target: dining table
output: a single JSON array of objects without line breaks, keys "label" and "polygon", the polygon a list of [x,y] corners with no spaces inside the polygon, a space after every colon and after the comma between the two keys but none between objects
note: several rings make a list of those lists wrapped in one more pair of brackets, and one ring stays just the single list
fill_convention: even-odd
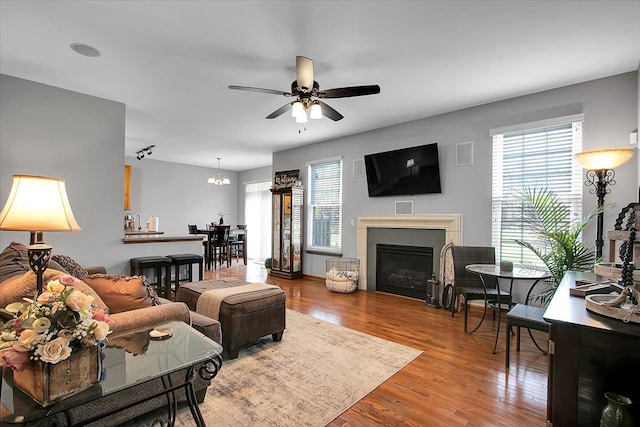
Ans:
[{"label": "dining table", "polygon": [[[464,267],[468,271],[478,274],[486,288],[484,276],[492,276],[498,279],[509,279],[509,291],[503,296],[513,295],[513,289],[514,283],[530,282],[525,301],[527,304],[532,292],[535,287],[541,280],[545,280],[551,277],[550,271],[524,267],[514,265],[511,270],[503,270],[500,265],[490,264],[471,264]],[[498,313],[498,324],[496,330],[496,334],[492,353],[496,353],[497,344],[500,332],[501,314],[504,303],[501,300],[500,286],[498,282],[497,289],[498,291],[497,300],[487,300],[486,304],[496,308]]]},{"label": "dining table", "polygon": [[[216,224],[203,229],[199,228],[196,230],[197,234],[203,235],[207,237],[207,242],[205,250],[205,261],[206,269],[211,270],[212,262],[216,262],[213,260],[212,245],[217,236],[216,231]],[[237,240],[239,235],[243,235],[242,242],[243,247],[242,251],[244,264],[247,265],[247,252],[246,248],[247,242],[246,229],[240,229],[238,228],[229,230],[229,239],[231,240],[232,236]]]}]

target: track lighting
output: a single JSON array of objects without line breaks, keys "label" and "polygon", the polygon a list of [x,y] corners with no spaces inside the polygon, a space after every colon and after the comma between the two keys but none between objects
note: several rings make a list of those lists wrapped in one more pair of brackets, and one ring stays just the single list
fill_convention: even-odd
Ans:
[{"label": "track lighting", "polygon": [[151,149],[155,147],[155,145],[151,145],[151,146],[146,147],[136,152],[136,156],[138,160],[140,160],[144,158],[146,153],[146,155],[151,155],[152,153]]}]

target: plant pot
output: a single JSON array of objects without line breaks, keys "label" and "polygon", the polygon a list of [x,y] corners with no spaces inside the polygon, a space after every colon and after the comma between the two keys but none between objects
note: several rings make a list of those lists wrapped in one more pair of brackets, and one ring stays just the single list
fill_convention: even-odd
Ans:
[{"label": "plant pot", "polygon": [[98,345],[86,348],[74,350],[70,357],[56,364],[46,363],[39,361],[32,362],[21,372],[13,371],[14,384],[32,398],[43,406],[48,406],[61,399],[77,393],[89,387],[100,380],[101,372],[101,352]]}]

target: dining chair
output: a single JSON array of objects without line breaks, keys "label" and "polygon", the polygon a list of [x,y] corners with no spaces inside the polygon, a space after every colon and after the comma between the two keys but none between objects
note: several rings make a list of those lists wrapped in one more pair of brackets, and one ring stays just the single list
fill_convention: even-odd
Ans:
[{"label": "dining chair", "polygon": [[[205,259],[205,266],[209,266],[209,260],[210,254],[208,246],[208,238],[204,237],[202,242],[203,252]],[[190,235],[194,235],[198,234],[198,229],[197,225],[188,224],[188,231]]]},{"label": "dining chair", "polygon": [[223,260],[227,262],[227,266],[230,267],[231,263],[231,254],[229,248],[229,241],[230,225],[216,225],[214,231],[213,238],[210,243],[211,247],[209,249],[212,255],[212,258],[214,269],[217,269],[217,264],[219,263],[221,267]]},{"label": "dining chair", "polygon": [[[466,266],[472,264],[495,264],[495,248],[491,247],[477,246],[451,246],[451,252],[454,272],[453,289],[453,302],[450,304],[451,316],[454,317],[455,307],[455,302],[461,295],[464,300],[463,308],[464,316],[464,333],[473,333],[478,329],[486,317],[487,305],[487,299],[495,299],[499,298],[506,303],[511,303],[511,295],[497,289],[498,283],[496,278],[492,276],[488,276],[483,279],[477,274],[466,270]],[[474,329],[468,332],[468,305],[471,300],[483,300],[483,313],[480,321]]]},{"label": "dining chair", "polygon": [[246,229],[246,225],[238,224],[236,228],[238,230],[243,230],[242,233],[231,234],[229,244],[231,252],[231,256],[236,256],[236,262],[239,262],[239,257],[241,256],[246,259],[244,251],[245,251]]}]

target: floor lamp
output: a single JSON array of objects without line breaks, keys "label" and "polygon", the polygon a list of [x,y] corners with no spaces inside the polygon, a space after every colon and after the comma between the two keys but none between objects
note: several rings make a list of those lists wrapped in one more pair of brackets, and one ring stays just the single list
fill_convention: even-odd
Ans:
[{"label": "floor lamp", "polygon": [[27,231],[31,233],[29,246],[27,246],[28,256],[30,266],[37,278],[36,289],[36,297],[42,292],[43,280],[43,274],[46,269],[51,254],[52,246],[45,243],[43,237],[43,231],[77,231],[81,230],[75,219],[69,204],[64,180],[40,176],[18,175],[13,175],[12,186],[6,203],[0,214],[0,230],[15,231]]},{"label": "floor lamp", "polygon": [[600,261],[602,257],[603,239],[603,227],[604,215],[603,210],[605,195],[609,193],[606,186],[615,184],[615,173],[613,169],[621,165],[630,160],[633,155],[634,149],[618,149],[598,150],[579,153],[575,155],[576,160],[583,168],[587,170],[585,184],[587,186],[594,186],[588,191],[592,194],[596,194],[598,210],[596,236],[595,244],[596,250],[596,259]]}]

